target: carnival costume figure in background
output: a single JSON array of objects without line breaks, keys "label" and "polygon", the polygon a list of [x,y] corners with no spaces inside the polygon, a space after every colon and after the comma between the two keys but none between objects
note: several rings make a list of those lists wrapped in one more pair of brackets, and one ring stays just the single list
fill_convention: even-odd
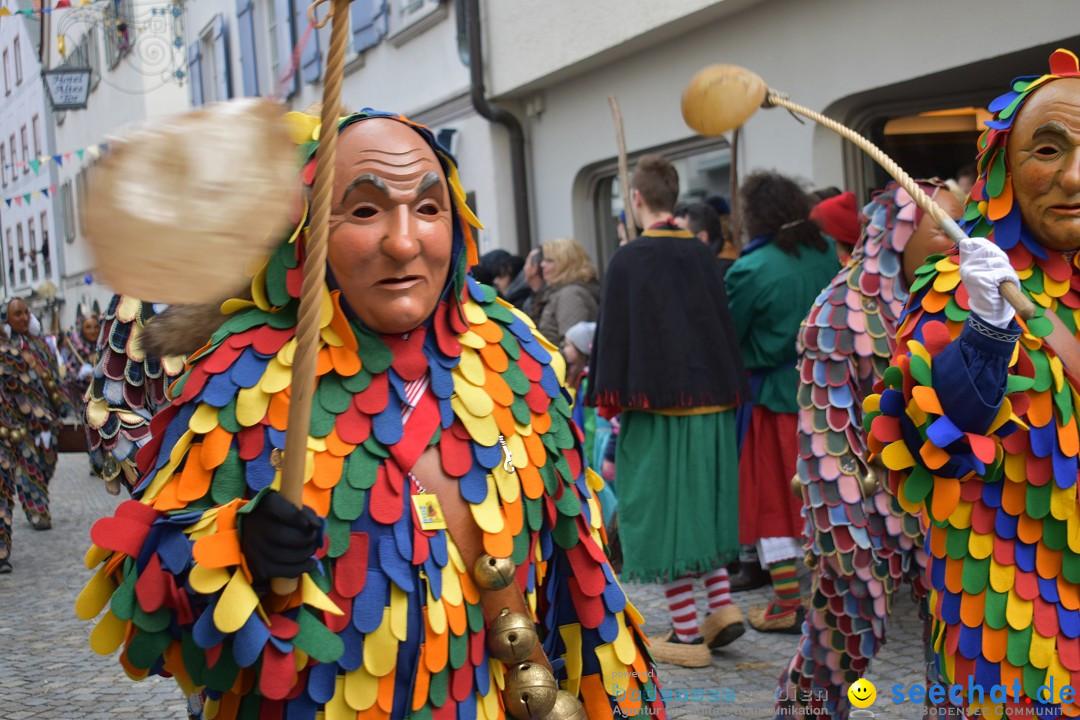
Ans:
[{"label": "carnival costume figure in background", "polygon": [[48,487],[56,466],[60,419],[68,408],[59,387],[59,375],[55,355],[43,339],[29,333],[30,313],[24,301],[15,298],[8,305],[6,314],[11,336],[0,335],[0,572],[11,572],[12,524],[17,495],[30,524],[37,530],[51,529]]},{"label": "carnival costume figure in background", "polygon": [[[252,299],[226,302],[223,322],[172,388],[173,402],[153,419],[151,441],[139,452],[140,483],[132,499],[93,528],[89,564],[99,568],[77,605],[80,617],[93,618],[112,600],[91,638],[94,648],[107,654],[122,646],[121,663],[134,679],[152,673],[173,675],[187,692],[204,690],[206,717],[333,718],[500,718],[505,714],[501,690],[514,675],[493,659],[478,583],[463,559],[462,533],[473,534],[525,596],[563,689],[581,698],[589,718],[613,717],[613,711],[663,710],[635,612],[607,564],[596,492],[603,482],[586,468],[561,379],[562,358],[519,313],[465,274],[477,255],[469,226],[478,224],[465,204],[454,161],[427,129],[396,115],[366,111],[340,120],[318,367],[301,512],[278,496],[277,456],[285,435],[307,219],[303,217],[252,280]],[[470,527],[438,528],[424,509],[425,483],[440,473],[457,498],[439,491],[442,507],[463,506]],[[312,159],[319,119],[292,113],[293,135]],[[267,579],[300,576],[300,588],[285,597],[272,592]],[[313,159],[301,175],[310,184]],[[421,469],[433,457],[435,472]]]},{"label": "carnival costume figure in background", "polygon": [[[620,411],[621,429],[615,449],[619,511],[617,521],[623,552],[623,577],[642,582],[664,582],[672,632],[652,640],[653,655],[660,661],[691,667],[709,666],[712,650],[729,644],[746,632],[741,612],[731,599],[726,564],[737,556],[737,455],[734,408],[746,389],[719,261],[705,244],[674,224],[672,215],[679,192],[678,173],[669,161],[657,154],[642,157],[631,177],[629,198],[635,219],[646,228],[639,238],[619,248],[609,264],[591,362],[587,400],[609,416]],[[706,589],[708,611],[700,624],[693,582],[699,574]]]},{"label": "carnival costume figure in background", "polygon": [[[989,104],[994,115],[979,141],[978,177],[964,215],[964,229],[972,239],[960,241],[959,252],[922,267],[897,336],[897,355],[884,376],[882,391],[865,402],[871,449],[890,470],[889,488],[907,512],[921,512],[928,524],[926,539],[934,647],[942,678],[963,687],[966,702],[998,702],[1001,698],[967,697],[968,686],[995,687],[1021,688],[1019,702],[1059,704],[1065,716],[1080,715],[1076,695],[1062,697],[1062,687],[1080,685],[1080,510],[1077,503],[1079,437],[1076,368],[1063,368],[1062,354],[1073,345],[1080,307],[1076,250],[1080,243],[1080,72],[1075,54],[1059,49],[1051,55],[1048,75],[1015,79],[1009,91]],[[1020,323],[997,289],[1002,282],[1014,282],[1037,304],[1036,317]],[[1053,313],[1065,329],[1051,339]]]},{"label": "carnival costume figure in background", "polygon": [[94,475],[102,478],[110,494],[118,494],[122,484],[130,493],[138,478],[135,461],[137,451],[150,440],[152,416],[168,404],[167,385],[183,371],[183,359],[177,356],[161,356],[145,351],[144,340],[148,322],[164,307],[125,296],[114,295],[104,316],[100,354],[86,397],[85,422],[87,428],[91,468]]},{"label": "carnival costume figure in background", "polygon": [[82,420],[86,392],[89,387],[99,355],[98,342],[102,324],[95,313],[83,315],[81,311],[74,327],[63,333],[60,345],[60,351],[65,370],[62,387],[69,401],[76,412],[76,417]]},{"label": "carnival costume figure in background", "polygon": [[[863,234],[847,264],[817,298],[799,334],[800,363],[797,489],[803,499],[813,593],[798,650],[780,679],[781,707],[806,706],[823,709],[828,717],[846,719],[848,710],[847,687],[863,675],[882,644],[893,598],[904,580],[910,581],[916,599],[925,598],[923,534],[918,515],[906,513],[875,479],[882,473],[871,469],[862,424],[862,403],[882,376],[892,357],[898,321],[916,270],[927,256],[952,248],[952,241],[895,181],[862,209]],[[953,217],[961,215],[961,205],[939,180],[920,182],[921,187]]]}]

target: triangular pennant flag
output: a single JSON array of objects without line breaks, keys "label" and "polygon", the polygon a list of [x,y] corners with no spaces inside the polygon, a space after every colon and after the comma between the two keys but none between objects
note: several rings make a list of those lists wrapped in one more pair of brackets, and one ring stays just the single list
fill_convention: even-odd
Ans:
[{"label": "triangular pennant flag", "polygon": [[68,152],[64,153],[64,158],[68,160],[70,160],[70,158],[72,154],[71,152]]},{"label": "triangular pennant flag", "polygon": [[12,202],[12,198],[5,198],[5,201],[8,207],[10,208]]},{"label": "triangular pennant flag", "polygon": [[17,195],[14,199],[17,206],[21,207],[22,202],[22,198],[18,196]]},{"label": "triangular pennant flag", "polygon": [[100,150],[98,145],[94,145],[86,148],[86,150],[92,158],[97,159],[100,155]]},{"label": "triangular pennant flag", "polygon": [[78,149],[80,150],[75,151],[80,161],[83,159],[84,155],[84,150],[82,149]]},{"label": "triangular pennant flag", "polygon": [[49,196],[49,190],[46,188],[42,188],[40,192],[44,197],[48,198]]},{"label": "triangular pennant flag", "polygon": [[59,166],[62,167],[63,164],[61,155],[57,154],[52,156],[53,161]]},{"label": "triangular pennant flag", "polygon": [[28,163],[35,174],[39,173],[40,161],[37,159],[32,159],[28,161]]},{"label": "triangular pennant flag", "polygon": [[40,192],[38,191],[32,191],[31,196],[36,199],[39,196]]},{"label": "triangular pennant flag", "polygon": [[50,185],[48,189],[49,189],[50,192],[55,192],[56,188],[56,186],[54,185]]},{"label": "triangular pennant flag", "polygon": [[71,5],[70,0],[59,0],[56,5],[55,9],[69,8]]},{"label": "triangular pennant flag", "polygon": [[31,199],[31,193],[27,193],[22,195],[22,197],[25,201],[28,205],[29,204]]},{"label": "triangular pennant flag", "polygon": [[106,143],[102,143],[101,142],[100,147],[101,152],[107,152],[108,150],[108,144]]},{"label": "triangular pennant flag", "polygon": [[[0,6],[0,17],[6,16],[10,16],[11,14],[7,7],[5,6]],[[9,201],[9,205],[10,207],[10,203]]]},{"label": "triangular pennant flag", "polygon": [[24,8],[17,11],[17,12],[22,14],[27,17],[32,17],[33,13],[33,8]]}]

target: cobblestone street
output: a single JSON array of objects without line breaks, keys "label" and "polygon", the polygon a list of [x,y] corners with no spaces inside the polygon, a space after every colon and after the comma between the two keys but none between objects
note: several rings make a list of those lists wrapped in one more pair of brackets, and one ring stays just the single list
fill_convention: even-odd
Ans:
[{"label": "cobblestone street", "polygon": [[[89,542],[89,528],[96,519],[111,512],[121,499],[108,496],[100,482],[88,477],[85,455],[62,455],[52,486],[53,531],[33,532],[20,512],[15,518],[12,574],[0,577],[0,719],[46,718],[88,720],[114,718],[183,719],[185,714],[182,696],[173,681],[153,678],[136,684],[128,679],[114,658],[97,657],[87,645],[92,624],[78,620],[72,611],[75,598],[90,575],[81,561]],[[750,630],[715,659],[713,666],[701,670],[662,666],[664,684],[671,688],[732,688],[734,702],[670,704],[670,716],[685,718],[770,718],[776,679],[797,644],[795,636],[762,634]],[[891,638],[868,677],[877,686],[880,699],[873,709],[879,718],[922,718],[922,707],[910,704],[885,705],[892,684],[920,682],[923,676],[919,638],[921,632],[913,603],[907,597],[899,598]],[[663,596],[659,586],[628,586],[629,594],[646,618],[649,634],[659,634],[667,627]],[[763,590],[734,596],[743,610],[766,599]]]}]

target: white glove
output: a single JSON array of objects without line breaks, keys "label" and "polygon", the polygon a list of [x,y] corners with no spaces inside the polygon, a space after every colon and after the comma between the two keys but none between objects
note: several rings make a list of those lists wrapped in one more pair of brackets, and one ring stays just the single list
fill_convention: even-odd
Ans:
[{"label": "white glove", "polygon": [[83,380],[91,376],[93,372],[93,368],[89,363],[84,363],[80,368],[78,372],[78,379]]},{"label": "white glove", "polygon": [[1009,281],[1020,287],[1020,281],[1005,252],[989,240],[982,238],[969,238],[959,242],[960,260],[960,276],[968,292],[970,309],[987,323],[1000,329],[1006,329],[1016,313],[1013,307],[1004,299],[999,290],[999,286],[1002,282]]}]

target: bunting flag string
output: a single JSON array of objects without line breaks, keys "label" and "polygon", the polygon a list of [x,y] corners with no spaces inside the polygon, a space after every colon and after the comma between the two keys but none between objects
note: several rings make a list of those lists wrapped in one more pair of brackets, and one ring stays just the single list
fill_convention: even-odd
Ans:
[{"label": "bunting flag string", "polygon": [[[52,6],[45,4],[41,7],[37,8],[31,7],[9,9],[7,0],[0,0],[0,18],[7,17],[12,17],[20,15],[30,17],[36,14],[49,14],[55,10],[59,10],[73,7],[72,0],[59,0]],[[111,0],[78,0],[73,4],[80,7],[90,5],[95,5],[110,1]]]},{"label": "bunting flag string", "polygon": [[24,193],[18,194],[3,198],[3,201],[7,208],[11,208],[13,203],[18,207],[22,207],[24,203],[28,206],[33,199],[40,197],[49,198],[51,194],[55,193],[56,189],[56,185],[49,185]]},{"label": "bunting flag string", "polygon": [[107,151],[107,143],[100,143],[70,151],[48,155],[43,155],[23,161],[4,163],[2,169],[6,171],[12,168],[18,170],[28,166],[36,175],[51,162],[55,163],[58,167],[63,167],[64,163],[71,160],[73,155],[81,162],[87,154],[95,160],[103,153]]}]

